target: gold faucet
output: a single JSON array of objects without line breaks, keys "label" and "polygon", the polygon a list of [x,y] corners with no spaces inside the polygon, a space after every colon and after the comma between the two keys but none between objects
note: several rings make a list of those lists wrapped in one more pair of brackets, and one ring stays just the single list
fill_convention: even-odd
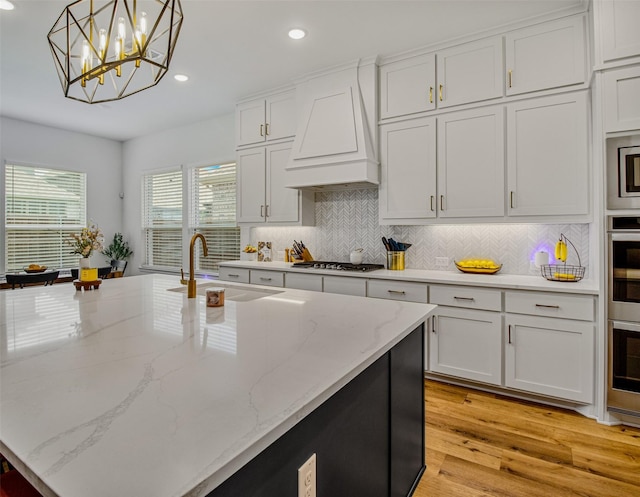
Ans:
[{"label": "gold faucet", "polygon": [[187,286],[188,288],[188,298],[195,298],[196,294],[196,283],[194,275],[194,251],[195,243],[196,239],[200,238],[202,242],[203,250],[203,255],[206,257],[208,253],[206,241],[204,237],[201,233],[195,233],[192,237],[190,242],[189,255],[189,278]]}]

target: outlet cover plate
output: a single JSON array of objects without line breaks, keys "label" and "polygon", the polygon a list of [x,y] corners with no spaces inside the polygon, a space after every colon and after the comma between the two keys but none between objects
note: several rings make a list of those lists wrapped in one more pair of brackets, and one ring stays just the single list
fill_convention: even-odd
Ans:
[{"label": "outlet cover plate", "polygon": [[436,257],[435,260],[435,266],[441,268],[445,268],[449,266],[449,258],[447,257]]},{"label": "outlet cover plate", "polygon": [[314,453],[305,463],[298,468],[298,497],[316,497],[316,454]]}]

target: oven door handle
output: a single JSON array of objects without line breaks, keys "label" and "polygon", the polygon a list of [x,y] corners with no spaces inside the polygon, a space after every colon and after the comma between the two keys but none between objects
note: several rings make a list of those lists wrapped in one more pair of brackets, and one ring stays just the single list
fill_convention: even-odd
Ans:
[{"label": "oven door handle", "polygon": [[640,233],[618,233],[614,232],[610,234],[610,240],[614,242],[618,241],[627,242],[640,242]]},{"label": "oven door handle", "polygon": [[634,323],[611,320],[611,324],[613,328],[625,331],[629,331],[633,332],[640,333],[640,323]]}]

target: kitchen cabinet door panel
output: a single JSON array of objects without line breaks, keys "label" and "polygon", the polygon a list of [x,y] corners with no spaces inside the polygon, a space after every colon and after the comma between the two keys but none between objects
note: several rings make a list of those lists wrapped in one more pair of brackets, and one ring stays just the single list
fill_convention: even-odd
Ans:
[{"label": "kitchen cabinet door panel", "polygon": [[604,86],[605,94],[604,99],[605,131],[610,132],[633,130],[640,129],[640,65],[631,67],[607,71],[604,75]]},{"label": "kitchen cabinet door panel", "polygon": [[307,274],[303,274],[291,272],[287,272],[285,275],[285,287],[305,290],[323,292],[323,278],[321,275]]},{"label": "kitchen cabinet door panel", "polygon": [[500,97],[503,95],[503,75],[502,38],[497,36],[443,50],[437,53],[438,107],[442,108]]},{"label": "kitchen cabinet door panel", "polygon": [[507,342],[505,346],[505,385],[509,387],[570,400],[588,403],[593,402],[594,350],[594,324],[566,320],[506,314]]},{"label": "kitchen cabinet door panel", "polygon": [[237,175],[238,179],[237,183],[238,187],[237,192],[237,216],[238,222],[255,222],[260,223],[264,222],[265,196],[265,189],[266,185],[265,170],[266,150],[261,148],[242,151],[238,153],[237,162]]},{"label": "kitchen cabinet door panel", "polygon": [[294,137],[296,132],[296,107],[295,92],[292,91],[272,96],[266,100],[266,111],[265,136],[267,140],[273,140]]},{"label": "kitchen cabinet door panel", "polygon": [[429,337],[429,366],[431,371],[496,385],[502,385],[502,318],[500,313],[473,310],[438,307],[435,312],[435,317]]},{"label": "kitchen cabinet door panel", "polygon": [[436,92],[435,73],[435,54],[427,54],[383,65],[380,69],[380,115],[382,119],[406,115],[435,109]]},{"label": "kitchen cabinet door panel", "polygon": [[324,284],[324,293],[334,293],[346,295],[352,295],[366,297],[367,280],[363,278],[332,276],[323,276]]},{"label": "kitchen cabinet door panel", "polygon": [[449,114],[438,118],[437,174],[438,178],[438,216],[445,218],[504,216],[504,111],[502,106],[482,109]]},{"label": "kitchen cabinet door panel", "polygon": [[285,171],[291,150],[291,144],[287,144],[280,146],[272,146],[267,148],[266,167],[266,191],[267,195],[266,202],[266,218],[267,222],[277,223],[290,222],[297,222],[300,216],[299,199],[301,194],[299,190],[285,187]]},{"label": "kitchen cabinet door panel", "polygon": [[589,213],[588,113],[586,92],[548,97],[511,104],[507,106],[508,200],[508,211],[510,216],[561,215],[585,215]]},{"label": "kitchen cabinet door panel", "polygon": [[265,119],[265,99],[260,99],[253,101],[247,102],[237,105],[236,112],[236,144],[239,146],[261,143],[265,141],[264,127]]},{"label": "kitchen cabinet door panel", "polygon": [[506,37],[507,95],[512,95],[581,83],[585,82],[585,70],[586,64],[584,15],[546,23],[507,33]]},{"label": "kitchen cabinet door panel", "polygon": [[640,55],[640,30],[637,23],[640,18],[640,2],[625,0],[607,0],[597,2],[599,9],[600,29],[599,33],[601,38],[602,54],[604,62]]},{"label": "kitchen cabinet door panel", "polygon": [[381,140],[381,157],[382,179],[380,190],[380,215],[382,219],[415,218],[433,218],[436,214],[435,204],[436,196],[436,131],[434,118],[424,118],[380,126]]}]

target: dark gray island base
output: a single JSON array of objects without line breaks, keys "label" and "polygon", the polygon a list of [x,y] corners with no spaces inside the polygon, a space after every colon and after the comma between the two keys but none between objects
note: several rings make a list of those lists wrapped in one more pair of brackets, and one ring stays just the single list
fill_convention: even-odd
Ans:
[{"label": "dark gray island base", "polygon": [[423,324],[409,335],[295,426],[208,495],[208,497],[298,497],[297,471],[313,453],[317,456],[317,495],[339,497],[404,497],[412,495],[425,468],[424,439]]}]

